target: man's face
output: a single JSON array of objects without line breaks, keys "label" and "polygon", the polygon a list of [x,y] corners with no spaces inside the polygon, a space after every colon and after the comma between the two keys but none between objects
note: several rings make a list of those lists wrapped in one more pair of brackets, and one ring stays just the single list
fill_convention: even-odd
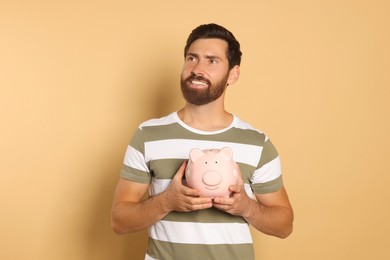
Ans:
[{"label": "man's face", "polygon": [[181,87],[183,95],[187,102],[196,105],[204,105],[216,100],[224,93],[229,80],[229,63],[227,57],[227,44],[224,40],[218,39],[198,39],[192,43],[186,55],[181,77]]}]

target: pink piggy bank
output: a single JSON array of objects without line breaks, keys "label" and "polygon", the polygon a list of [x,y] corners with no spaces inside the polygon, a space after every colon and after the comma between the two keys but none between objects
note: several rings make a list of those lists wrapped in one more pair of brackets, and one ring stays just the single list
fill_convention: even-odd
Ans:
[{"label": "pink piggy bank", "polygon": [[238,175],[237,164],[233,160],[233,152],[231,148],[224,148],[222,149],[210,149],[206,150],[194,149],[190,151],[189,159],[186,170],[186,181],[188,186],[200,191],[202,196],[213,197],[224,197],[226,198],[230,196],[229,186],[237,183]]}]

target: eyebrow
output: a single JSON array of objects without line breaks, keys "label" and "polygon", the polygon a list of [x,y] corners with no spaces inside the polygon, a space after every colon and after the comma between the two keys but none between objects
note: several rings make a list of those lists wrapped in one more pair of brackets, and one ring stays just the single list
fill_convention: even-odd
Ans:
[{"label": "eyebrow", "polygon": [[186,56],[192,56],[197,58],[200,56],[194,53],[187,53]]},{"label": "eyebrow", "polygon": [[[216,59],[220,60],[222,59],[218,56],[210,55],[205,55],[205,58],[210,60],[211,59]],[[199,55],[194,53],[187,53],[186,57],[187,56],[192,56],[196,58],[199,58]]]}]

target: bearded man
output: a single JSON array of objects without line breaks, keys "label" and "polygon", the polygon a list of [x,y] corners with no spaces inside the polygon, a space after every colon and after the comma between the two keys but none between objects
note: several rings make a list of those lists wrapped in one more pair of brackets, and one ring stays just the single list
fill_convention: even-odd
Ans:
[{"label": "bearded man", "polygon": [[[217,259],[232,260],[243,259],[247,260],[255,259],[249,225],[263,233],[281,238],[285,238],[291,234],[293,226],[293,212],[282,179],[279,155],[267,135],[225,110],[224,103],[227,87],[238,80],[240,73],[241,54],[240,45],[232,33],[220,25],[206,24],[195,28],[189,36],[184,51],[184,63],[181,76],[181,88],[185,102],[184,107],[162,118],[148,120],[140,125],[127,148],[123,166],[114,196],[112,211],[112,229],[120,235],[149,228],[149,245],[145,256],[146,260],[165,259],[207,260]],[[207,149],[223,148],[232,147],[235,160],[239,167],[239,182],[229,187],[232,196],[225,198],[213,198],[201,196],[200,192],[183,184],[183,178],[190,150],[194,148]],[[150,196],[145,200],[141,199],[148,190]]]}]

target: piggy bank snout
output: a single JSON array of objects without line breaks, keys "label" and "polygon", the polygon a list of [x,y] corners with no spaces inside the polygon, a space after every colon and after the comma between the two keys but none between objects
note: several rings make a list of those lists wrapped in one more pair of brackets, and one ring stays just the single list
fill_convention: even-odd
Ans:
[{"label": "piggy bank snout", "polygon": [[221,183],[222,181],[222,177],[220,173],[215,171],[208,171],[204,173],[202,180],[204,184],[211,186],[215,186]]}]

